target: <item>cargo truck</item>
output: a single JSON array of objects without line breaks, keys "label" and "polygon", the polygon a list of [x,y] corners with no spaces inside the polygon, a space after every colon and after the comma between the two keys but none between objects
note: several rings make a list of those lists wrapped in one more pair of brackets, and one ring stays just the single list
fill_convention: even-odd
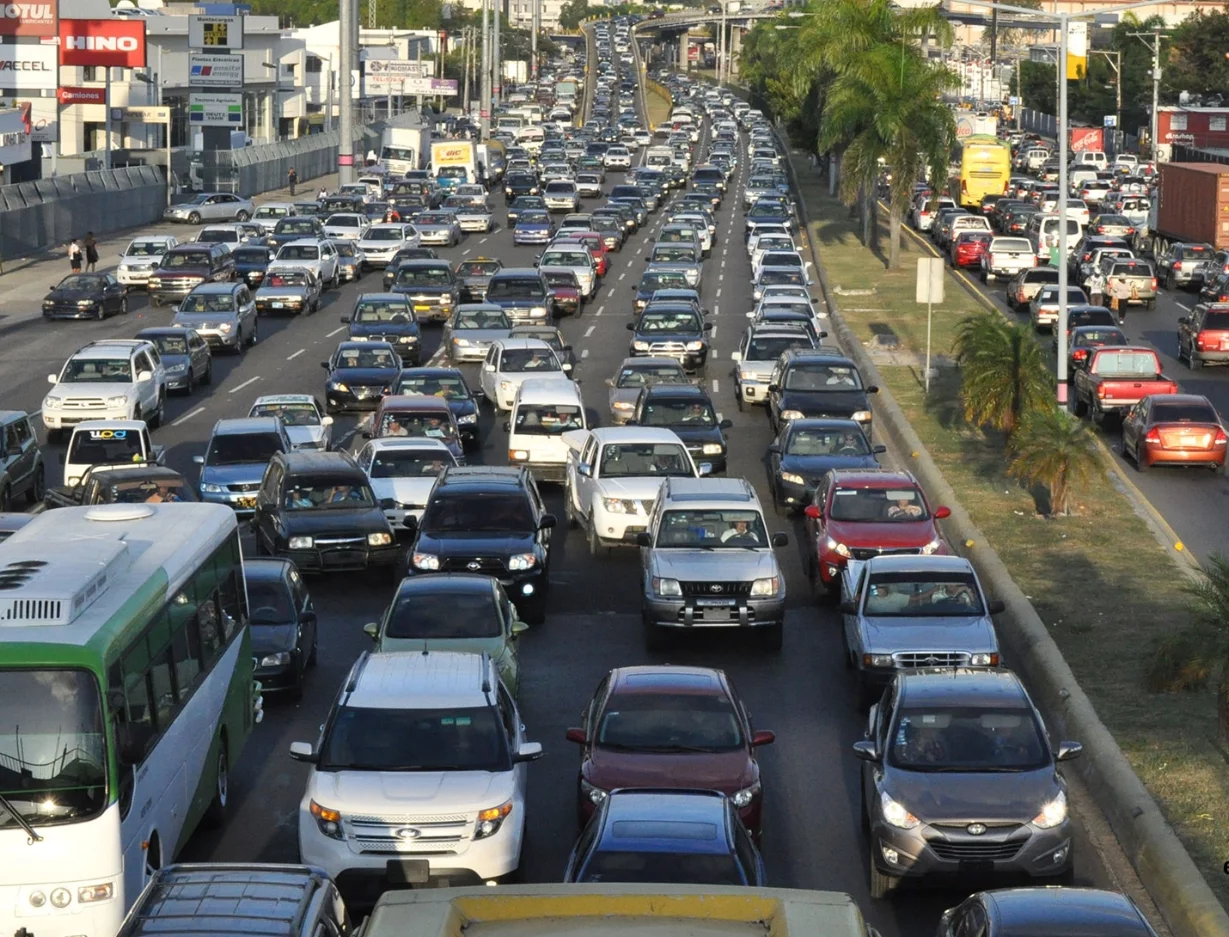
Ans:
[{"label": "cargo truck", "polygon": [[463,140],[434,141],[431,145],[431,162],[430,169],[443,189],[449,190],[459,184],[477,181],[477,148],[474,142]]},{"label": "cargo truck", "polygon": [[1208,243],[1218,250],[1229,248],[1229,165],[1213,163],[1164,163],[1159,166],[1159,188],[1150,206],[1147,222],[1136,233],[1134,241],[1137,250],[1159,257],[1167,252],[1172,242]]},{"label": "cargo truck", "polygon": [[422,162],[430,147],[430,130],[425,127],[389,127],[383,131],[380,161],[390,177],[402,176],[407,172],[421,168]]}]

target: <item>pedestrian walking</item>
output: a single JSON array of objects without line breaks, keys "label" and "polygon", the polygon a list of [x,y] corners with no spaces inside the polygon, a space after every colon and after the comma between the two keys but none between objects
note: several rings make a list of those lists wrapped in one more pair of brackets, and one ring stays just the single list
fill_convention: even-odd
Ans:
[{"label": "pedestrian walking", "polygon": [[288,172],[288,180],[289,192],[292,197],[296,194],[296,188],[298,180],[298,175],[295,168],[291,167]]},{"label": "pedestrian walking", "polygon": [[79,273],[81,270],[83,253],[80,245],[78,239],[74,238],[68,247],[68,253],[71,268],[74,273]]},{"label": "pedestrian walking", "polygon": [[1132,289],[1124,279],[1110,278],[1108,286],[1111,297],[1111,309],[1117,314],[1120,326],[1125,326],[1127,309],[1131,295]]},{"label": "pedestrian walking", "polygon": [[99,258],[96,240],[92,231],[89,231],[84,241],[84,249],[87,272],[95,272],[95,268]]},{"label": "pedestrian walking", "polygon": [[1086,282],[1090,297],[1090,303],[1095,306],[1102,306],[1104,303],[1104,297],[1106,286],[1106,279],[1099,269],[1094,269]]},{"label": "pedestrian walking", "polygon": [[813,172],[817,169],[818,162],[816,154],[813,151],[808,154],[808,159],[810,167]]},{"label": "pedestrian walking", "polygon": [[317,193],[317,200],[322,200],[328,196],[328,192],[327,189],[322,187]]}]

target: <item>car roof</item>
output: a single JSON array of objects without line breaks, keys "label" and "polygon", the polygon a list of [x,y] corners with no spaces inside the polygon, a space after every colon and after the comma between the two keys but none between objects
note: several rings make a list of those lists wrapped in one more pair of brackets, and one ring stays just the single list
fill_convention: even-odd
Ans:
[{"label": "car roof", "polygon": [[[357,664],[350,683],[354,688],[344,699],[343,705],[364,708],[393,708],[405,710],[457,707],[488,707],[494,698],[494,680],[490,659],[484,654],[417,650],[413,651],[370,653]],[[483,690],[484,685],[488,687],[490,698]]]},{"label": "car roof", "polygon": [[670,397],[695,398],[697,402],[702,401],[712,402],[710,396],[703,387],[693,383],[680,384],[662,383],[645,385],[642,392],[647,397]]},{"label": "car roof", "polygon": [[663,692],[675,694],[721,696],[729,696],[724,672],[716,669],[704,667],[668,665],[643,665],[615,668],[610,674],[611,695],[655,694]]},{"label": "car roof", "polygon": [[908,471],[884,468],[850,468],[833,470],[834,482],[838,485],[872,488],[907,487],[920,486],[915,477]]},{"label": "car roof", "polygon": [[507,488],[521,488],[524,470],[516,466],[467,465],[447,467],[441,475],[437,484],[449,487],[457,487],[469,485],[487,486],[496,485]]},{"label": "car roof", "polygon": [[194,294],[224,294],[228,295],[233,293],[246,285],[241,281],[231,281],[229,282],[220,282],[202,283],[193,288],[191,292]]},{"label": "car roof", "polygon": [[402,412],[413,411],[429,412],[434,411],[451,411],[446,399],[432,395],[412,394],[402,395],[385,395],[379,404],[381,412],[394,411]]},{"label": "car roof", "polygon": [[73,427],[74,432],[79,429],[98,429],[102,428],[132,431],[146,430],[147,425],[144,421],[134,420],[112,420],[100,419],[84,421]]},{"label": "car roof", "polygon": [[310,394],[300,394],[292,393],[290,394],[278,394],[264,395],[257,398],[253,404],[253,408],[260,405],[276,404],[281,403],[316,403],[315,398]]},{"label": "car roof", "polygon": [[377,452],[398,449],[413,449],[438,451],[452,454],[447,444],[438,439],[422,437],[380,437],[370,440],[365,447]]},{"label": "car roof", "polygon": [[371,348],[377,348],[392,351],[394,354],[396,351],[392,344],[388,342],[354,341],[348,340],[340,342],[334,352],[334,354],[342,350],[361,350]]},{"label": "car roof", "polygon": [[677,359],[661,356],[625,357],[616,370],[621,372],[624,368],[643,368],[669,366],[674,366],[683,371],[682,366]]},{"label": "car roof", "polygon": [[867,572],[929,573],[942,572],[940,573],[974,572],[973,566],[967,558],[953,555],[938,555],[903,554],[875,556],[868,560],[866,567]]},{"label": "car roof", "polygon": [[[360,293],[355,302],[356,307],[361,302],[369,301],[370,302],[409,304],[409,299],[407,295],[402,293],[382,292]],[[411,261],[403,261],[403,264],[411,264],[417,261],[409,260]]]},{"label": "car roof", "polygon": [[333,474],[351,472],[365,478],[349,453],[340,451],[322,451],[306,449],[297,449],[282,453],[278,456],[285,462],[288,475]]},{"label": "car roof", "polygon": [[744,478],[730,477],[717,478],[711,477],[694,478],[686,477],[669,477],[665,483],[665,495],[670,503],[691,503],[710,502],[728,505],[739,504],[758,507],[758,498],[748,482]]},{"label": "car roof", "polygon": [[417,575],[404,578],[397,590],[396,597],[401,598],[409,595],[429,593],[470,594],[491,595],[494,578],[486,575],[470,573],[453,572],[451,573],[430,573],[423,575]]},{"label": "car roof", "polygon": [[72,358],[107,358],[119,355],[129,355],[140,349],[147,347],[150,343],[145,340],[135,339],[133,340],[106,340],[90,343],[83,346],[73,353]]},{"label": "car roof", "polygon": [[934,703],[968,706],[994,706],[1012,708],[1029,708],[1030,703],[1022,684],[1014,672],[1001,668],[924,668],[919,670],[899,671],[897,675],[901,706]]},{"label": "car roof", "polygon": [[545,342],[539,339],[533,338],[509,338],[497,339],[491,344],[506,349],[518,349],[551,350],[549,345]]},{"label": "car roof", "polygon": [[796,348],[786,350],[783,354],[789,357],[785,364],[805,362],[809,363],[820,362],[826,362],[838,365],[856,368],[852,360],[827,348]]},{"label": "car roof", "polygon": [[532,277],[537,278],[541,275],[538,269],[531,267],[504,267],[495,274],[492,279],[519,277]]},{"label": "car roof", "polygon": [[243,561],[243,570],[245,579],[265,581],[281,579],[289,570],[294,568],[293,562],[284,558],[266,557],[245,557]]},{"label": "car roof", "polygon": [[984,892],[982,896],[989,912],[995,920],[994,933],[1000,937],[1071,937],[1075,935],[1113,934],[1117,937],[1128,937],[1133,934],[1149,937],[1153,934],[1132,901],[1120,893],[1100,889],[1069,887],[1021,887]]},{"label": "car roof", "polygon": [[[657,790],[615,790],[608,797],[599,847],[623,851],[658,851],[724,855],[729,853],[726,798],[721,793],[713,791]],[[714,826],[715,830],[711,837],[698,835],[700,825]],[[686,825],[694,825],[691,831],[686,830]]]},{"label": "car roof", "polygon": [[1202,395],[1192,394],[1174,394],[1172,395],[1151,395],[1154,399],[1154,403],[1163,406],[1171,404],[1180,405],[1189,405],[1196,404],[1212,406],[1208,398]]},{"label": "car roof", "polygon": [[256,433],[273,433],[278,432],[281,422],[279,417],[262,417],[226,418],[216,422],[212,435],[234,435]]},{"label": "car roof", "polygon": [[155,337],[174,336],[181,337],[197,330],[188,327],[178,326],[158,326],[143,329],[136,334],[135,338],[140,339],[149,340]]}]

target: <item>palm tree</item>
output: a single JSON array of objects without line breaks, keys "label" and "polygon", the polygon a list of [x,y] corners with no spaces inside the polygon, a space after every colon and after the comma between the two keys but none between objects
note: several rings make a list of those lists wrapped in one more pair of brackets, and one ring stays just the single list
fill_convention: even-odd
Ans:
[{"label": "palm tree", "polygon": [[1070,494],[1087,485],[1100,466],[1094,435],[1087,423],[1073,418],[1067,411],[1051,405],[1028,412],[1011,440],[1010,447],[1012,458],[1007,470],[1008,474],[1029,484],[1043,483],[1049,491],[1051,514],[1068,515]]},{"label": "palm tree", "polygon": [[965,318],[958,327],[954,348],[956,361],[961,369],[961,395],[966,420],[977,426],[990,426],[1012,436],[1025,412],[1050,408],[1053,397],[1053,381],[1046,364],[1041,346],[1024,326],[1009,323],[996,312],[985,311]]}]

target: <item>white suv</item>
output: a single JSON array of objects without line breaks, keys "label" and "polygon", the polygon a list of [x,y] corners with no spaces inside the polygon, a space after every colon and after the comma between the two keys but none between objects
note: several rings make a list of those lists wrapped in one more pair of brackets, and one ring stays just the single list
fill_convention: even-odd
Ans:
[{"label": "white suv", "polygon": [[42,417],[49,436],[54,437],[82,422],[94,420],[144,420],[152,429],[160,424],[164,414],[166,395],[166,372],[156,346],[149,341],[116,339],[90,342],[71,356],[58,374],[48,374],[48,381],[54,386],[42,403]]},{"label": "white suv", "polygon": [[515,701],[500,679],[497,668],[485,653],[407,651],[363,654],[351,670],[327,718],[317,744],[293,742],[290,756],[313,765],[299,812],[299,843],[302,862],[324,869],[331,878],[418,885],[447,879],[450,884],[495,883],[518,869],[525,826],[526,763],[541,757],[542,745],[526,741]]}]

